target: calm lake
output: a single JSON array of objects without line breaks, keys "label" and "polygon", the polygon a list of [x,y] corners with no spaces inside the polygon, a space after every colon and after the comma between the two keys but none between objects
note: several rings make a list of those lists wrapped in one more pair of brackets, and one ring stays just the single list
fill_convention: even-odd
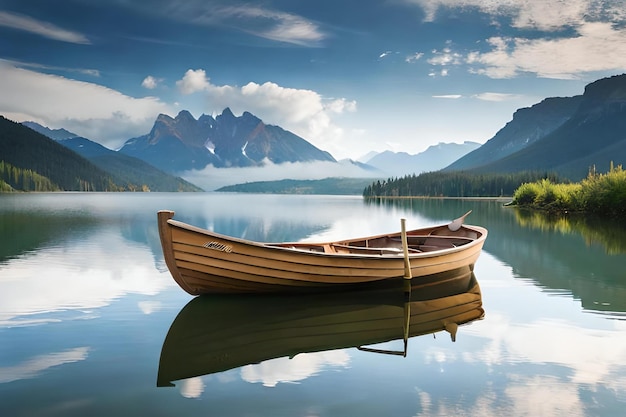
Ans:
[{"label": "calm lake", "polygon": [[[370,203],[357,196],[297,196],[206,193],[180,194],[158,193],[118,194],[49,193],[0,196],[0,416],[397,416],[626,416],[626,225],[614,222],[553,219],[516,211],[492,200],[407,199]],[[175,209],[177,219],[224,234],[262,241],[324,240],[398,231],[403,217],[410,229],[448,221],[472,209],[467,223],[485,226],[490,234],[473,272],[482,292],[484,317],[459,327],[454,343],[447,332],[410,337],[405,356],[376,353],[349,346],[289,356],[289,339],[275,345],[276,358],[259,361],[255,348],[268,345],[262,330],[270,323],[296,315],[315,312],[346,308],[356,301],[346,294],[346,303],[293,298],[278,301],[221,297],[206,298],[203,307],[175,284],[165,266],[158,238],[156,212],[160,209]],[[223,363],[238,363],[237,367],[173,381],[174,386],[157,386],[161,354],[168,332],[179,325],[188,329],[213,329],[187,336],[179,353],[193,363],[206,354],[203,349],[215,339],[238,340],[241,345],[223,353]],[[369,346],[381,350],[403,350],[401,327],[396,340]],[[186,306],[200,313],[178,315]],[[183,372],[183,364],[167,365]],[[245,363],[245,355],[257,363]]]}]

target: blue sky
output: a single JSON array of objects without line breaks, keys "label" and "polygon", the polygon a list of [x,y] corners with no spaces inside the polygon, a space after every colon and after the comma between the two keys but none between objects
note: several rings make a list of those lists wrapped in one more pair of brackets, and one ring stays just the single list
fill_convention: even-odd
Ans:
[{"label": "blue sky", "polygon": [[202,113],[216,115],[229,106],[236,115],[248,110],[266,122],[288,129],[338,158],[357,158],[370,151],[390,150],[417,153],[438,142],[487,141],[511,119],[514,111],[553,96],[581,95],[585,85],[599,78],[626,72],[626,1],[486,0],[322,0],[310,1],[276,0],[253,1],[211,0],[0,0],[0,114],[15,121],[33,120],[51,128],[62,127],[116,150],[129,138],[148,133],[159,112],[174,116],[181,110],[189,110],[197,119]]}]

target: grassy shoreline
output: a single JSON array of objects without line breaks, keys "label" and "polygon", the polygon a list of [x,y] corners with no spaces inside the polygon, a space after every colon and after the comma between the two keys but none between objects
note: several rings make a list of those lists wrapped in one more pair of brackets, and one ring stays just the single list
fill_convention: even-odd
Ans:
[{"label": "grassy shoreline", "polygon": [[587,178],[577,183],[554,183],[546,179],[531,183],[524,183],[515,191],[511,204],[520,207],[541,210],[556,213],[585,213],[616,218],[626,218],[626,172],[620,165],[616,167],[611,166],[610,171],[604,174],[599,174],[592,171]]}]

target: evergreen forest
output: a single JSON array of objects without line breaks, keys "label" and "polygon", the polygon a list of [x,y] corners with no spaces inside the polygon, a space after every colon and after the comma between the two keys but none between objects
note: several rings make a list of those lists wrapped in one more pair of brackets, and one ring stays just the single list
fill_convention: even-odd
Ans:
[{"label": "evergreen forest", "polygon": [[413,175],[373,182],[363,190],[363,197],[367,198],[386,197],[406,197],[413,196],[436,197],[492,197],[513,196],[514,192],[521,184],[546,179],[556,182],[560,180],[557,175],[549,172],[533,172],[529,171],[514,173],[477,173],[462,171],[445,172],[441,171],[436,171]]}]

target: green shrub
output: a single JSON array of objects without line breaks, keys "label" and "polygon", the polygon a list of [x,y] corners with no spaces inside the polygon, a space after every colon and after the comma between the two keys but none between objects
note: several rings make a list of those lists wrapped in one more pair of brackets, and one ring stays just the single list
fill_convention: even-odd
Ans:
[{"label": "green shrub", "polygon": [[524,183],[514,192],[513,199],[513,203],[518,205],[523,206],[533,205],[537,197],[540,193],[540,184],[536,183]]},{"label": "green shrub", "polygon": [[581,182],[581,191],[583,198],[583,204],[586,211],[598,214],[622,215],[626,214],[626,171],[623,170],[621,164],[615,168],[613,166],[608,173],[591,175]]},{"label": "green shrub", "polygon": [[613,168],[606,174],[599,174],[591,173],[586,179],[579,183],[560,183],[556,184],[547,179],[531,183],[524,183],[515,191],[512,204],[519,206],[537,208],[549,211],[582,211],[595,214],[615,217],[626,216],[626,173],[621,166]]}]

